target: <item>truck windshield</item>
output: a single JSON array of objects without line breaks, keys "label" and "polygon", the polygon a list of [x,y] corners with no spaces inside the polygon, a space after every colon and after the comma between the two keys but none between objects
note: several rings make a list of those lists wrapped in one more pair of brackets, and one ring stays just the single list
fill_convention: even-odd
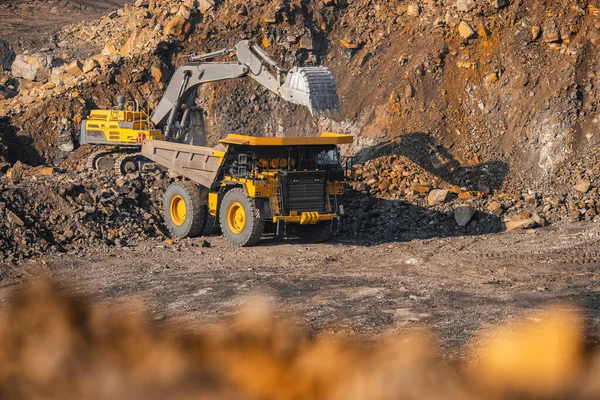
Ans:
[{"label": "truck windshield", "polygon": [[323,151],[317,155],[317,167],[325,167],[338,166],[340,161],[339,153],[337,149],[332,149],[327,151]]}]

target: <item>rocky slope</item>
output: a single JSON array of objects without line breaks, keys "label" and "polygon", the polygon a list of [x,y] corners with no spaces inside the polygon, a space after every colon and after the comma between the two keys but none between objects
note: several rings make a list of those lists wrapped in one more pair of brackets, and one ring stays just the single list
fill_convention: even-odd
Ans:
[{"label": "rocky slope", "polygon": [[[325,129],[356,134],[356,144],[344,151],[356,155],[359,166],[361,181],[355,188],[356,213],[350,215],[352,232],[389,221],[385,218],[409,204],[426,211],[413,225],[449,221],[449,231],[456,229],[454,214],[458,206],[472,207],[467,224],[480,220],[483,231],[489,219],[519,215],[516,225],[524,228],[562,220],[595,220],[597,213],[597,134],[598,60],[596,47],[600,42],[600,12],[596,1],[466,0],[397,2],[384,0],[334,0],[281,2],[188,0],[182,2],[138,0],[95,21],[64,26],[49,47],[15,51],[6,42],[0,45],[0,63],[5,70],[0,79],[0,171],[5,172],[17,160],[32,165],[77,165],[67,161],[76,147],[79,124],[92,108],[111,107],[115,95],[123,93],[153,107],[182,55],[231,47],[241,38],[251,38],[262,45],[282,66],[324,64],[333,70],[341,97],[341,114],[331,119],[313,119],[306,110],[285,103],[250,81],[215,84],[201,88],[198,103],[205,110],[207,135],[212,144],[229,132],[271,136],[314,135]],[[440,211],[438,220],[427,215]]]},{"label": "rocky slope", "polygon": [[[165,2],[137,2],[92,23],[68,26],[58,34],[59,46],[38,54],[17,55],[11,75],[4,76],[5,97],[16,96],[2,102],[4,113],[14,115],[15,125],[21,129],[18,114],[58,97],[64,102],[75,88],[86,107],[60,115],[78,121],[93,106],[108,106],[106,99],[97,102],[89,86],[101,85],[104,92],[118,85],[141,100],[155,103],[180,54],[212,50],[233,45],[238,38],[249,37],[261,43],[285,66],[323,62],[334,70],[342,100],[342,115],[334,120],[311,120],[305,111],[282,103],[251,83],[232,82],[205,88],[200,103],[207,109],[209,134],[216,139],[230,131],[265,135],[310,134],[329,127],[359,135],[358,149],[366,157],[385,140],[397,141],[405,134],[422,133],[437,145],[452,153],[462,165],[474,162],[504,162],[515,172],[512,177],[527,178],[527,185],[541,184],[551,177],[561,160],[580,155],[595,144],[595,44],[598,40],[596,8],[590,2],[516,1],[475,2],[470,0],[400,3],[389,1],[343,1],[275,3],[271,2],[224,2],[215,8],[210,1]],[[114,76],[129,65],[135,65],[136,72],[119,80]],[[50,136],[63,127],[52,126]],[[38,118],[50,118],[37,110]],[[22,133],[34,136],[31,128]]]}]

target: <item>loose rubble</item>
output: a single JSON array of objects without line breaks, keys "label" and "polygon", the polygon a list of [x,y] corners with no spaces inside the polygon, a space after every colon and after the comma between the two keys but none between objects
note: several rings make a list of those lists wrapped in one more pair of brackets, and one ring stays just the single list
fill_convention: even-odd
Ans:
[{"label": "loose rubble", "polygon": [[164,237],[166,231],[162,225],[161,214],[161,194],[170,182],[158,173],[124,177],[91,173],[81,174],[62,174],[46,168],[21,170],[18,176],[0,178],[0,262],[13,262],[51,252],[79,251],[83,253],[92,246],[126,246],[142,239]]},{"label": "loose rubble", "polygon": [[[283,104],[265,90],[233,83],[203,87],[197,103],[206,113],[207,144],[212,145],[229,132],[273,136],[315,135],[324,129],[354,134],[358,140],[344,153],[356,156],[359,178],[349,193],[342,233],[350,237],[364,237],[365,233],[376,240],[409,240],[413,238],[529,229],[566,221],[598,221],[598,126],[599,64],[596,48],[600,43],[598,3],[582,2],[485,1],[460,0],[429,2],[345,2],[334,0],[304,3],[243,2],[185,1],[136,1],[97,20],[63,26],[48,47],[17,48],[0,39],[0,175],[9,194],[13,184],[25,193],[41,189],[41,180],[81,180],[97,191],[96,182],[76,170],[79,126],[92,108],[110,108],[116,95],[124,94],[142,101],[144,108],[155,105],[182,55],[230,47],[243,36],[254,39],[284,66],[326,64],[333,70],[341,97],[342,114],[332,119],[314,119],[306,112]],[[67,169],[66,178],[25,176],[30,166]],[[38,219],[17,213],[11,205],[10,227]],[[142,235],[156,235],[154,228],[141,223]]]}]

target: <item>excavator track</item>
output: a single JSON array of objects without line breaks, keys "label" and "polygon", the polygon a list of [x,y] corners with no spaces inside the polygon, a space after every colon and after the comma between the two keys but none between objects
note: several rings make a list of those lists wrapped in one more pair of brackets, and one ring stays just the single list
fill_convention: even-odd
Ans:
[{"label": "excavator track", "polygon": [[95,151],[88,156],[86,163],[86,168],[89,170],[102,170],[104,171],[116,168],[119,170],[118,166],[120,166],[119,160],[124,157],[128,157],[137,154],[138,148],[116,147],[112,148],[106,148]]},{"label": "excavator track", "polygon": [[141,163],[144,158],[139,152],[133,153],[123,154],[116,159],[114,168],[116,172],[122,175],[126,175],[130,173],[141,172]]},{"label": "excavator track", "polygon": [[104,170],[110,168],[100,168],[99,163],[103,158],[111,158],[109,157],[119,151],[115,148],[109,149],[104,148],[104,149],[97,150],[91,153],[88,157],[86,163],[86,170]]}]

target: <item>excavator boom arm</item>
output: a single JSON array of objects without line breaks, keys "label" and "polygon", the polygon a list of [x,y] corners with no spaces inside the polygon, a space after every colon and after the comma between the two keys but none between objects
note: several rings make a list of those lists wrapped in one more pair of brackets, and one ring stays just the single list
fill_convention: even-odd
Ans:
[{"label": "excavator boom arm", "polygon": [[162,126],[167,123],[167,119],[173,110],[177,110],[194,89],[205,83],[240,78],[244,76],[248,73],[248,68],[238,63],[189,63],[183,65],[177,69],[172,77],[162,98],[152,114],[151,119],[152,123],[156,126]]},{"label": "excavator boom arm", "polygon": [[[197,87],[205,83],[240,78],[247,76],[253,79],[285,100],[297,104],[307,106],[312,113],[332,113],[339,110],[339,103],[336,86],[331,73],[326,67],[310,67],[294,68],[288,72],[284,70],[259,47],[249,40],[244,40],[237,43],[234,49],[225,49],[206,54],[187,57],[189,61],[177,69],[171,79],[163,96],[151,117],[152,123],[158,127],[164,127],[165,136],[170,137],[177,115],[183,103],[187,101]],[[208,62],[214,58],[227,55],[235,51],[239,62]]]}]

